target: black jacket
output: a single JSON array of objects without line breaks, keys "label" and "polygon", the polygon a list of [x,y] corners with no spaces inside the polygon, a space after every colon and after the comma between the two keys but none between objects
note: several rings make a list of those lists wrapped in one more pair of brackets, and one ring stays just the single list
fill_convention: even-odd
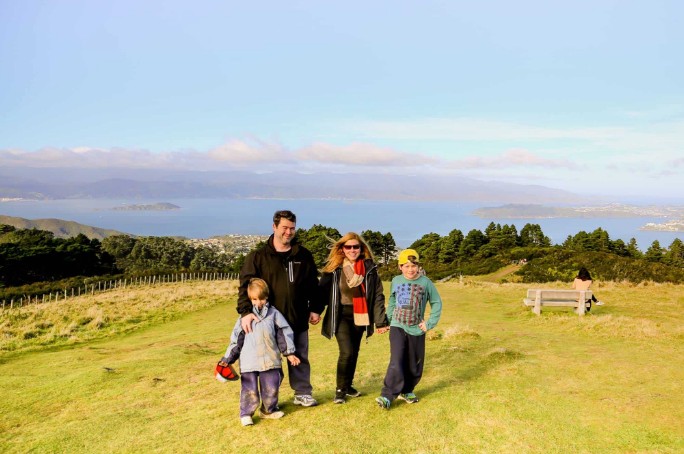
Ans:
[{"label": "black jacket", "polygon": [[312,255],[308,250],[294,241],[291,245],[291,250],[287,253],[278,253],[273,246],[273,235],[271,235],[265,246],[247,255],[240,273],[240,282],[237,306],[238,313],[242,316],[250,314],[252,310],[252,304],[247,295],[247,287],[250,279],[256,277],[263,279],[268,285],[270,294],[268,300],[270,304],[281,312],[295,332],[302,332],[308,330],[310,307],[314,305],[317,295],[317,269]]},{"label": "black jacket", "polygon": [[[326,337],[330,339],[334,336],[338,329],[341,310],[339,280],[342,272],[341,268],[338,268],[331,273],[324,273],[319,283],[319,289],[320,295],[318,300],[328,306],[322,323],[322,334]],[[369,314],[370,324],[366,329],[366,336],[369,337],[373,334],[374,329],[374,325],[380,328],[388,325],[385,310],[385,299],[382,284],[377,272],[377,266],[369,259],[365,259],[364,264],[366,271],[364,282],[366,293],[366,298]]]}]

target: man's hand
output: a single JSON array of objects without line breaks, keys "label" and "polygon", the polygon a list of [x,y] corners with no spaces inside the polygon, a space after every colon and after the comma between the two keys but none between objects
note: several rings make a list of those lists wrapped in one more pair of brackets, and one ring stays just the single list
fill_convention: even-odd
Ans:
[{"label": "man's hand", "polygon": [[296,366],[300,364],[301,362],[301,360],[295,355],[293,354],[286,357],[289,363],[293,366]]},{"label": "man's hand", "polygon": [[379,334],[383,334],[389,331],[389,326],[385,327],[377,328],[376,331]]},{"label": "man's hand", "polygon": [[319,323],[321,318],[319,314],[311,312],[310,314],[309,321],[310,324],[315,325]]},{"label": "man's hand", "polygon": [[246,315],[241,318],[241,326],[244,332],[247,333],[251,333],[252,331],[252,322],[255,321],[258,323],[259,321],[255,314],[251,313],[247,315]]}]

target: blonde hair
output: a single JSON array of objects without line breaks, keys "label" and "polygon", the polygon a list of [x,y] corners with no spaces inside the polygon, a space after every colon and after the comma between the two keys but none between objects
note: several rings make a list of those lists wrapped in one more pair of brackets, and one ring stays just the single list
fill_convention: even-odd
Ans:
[{"label": "blonde hair", "polygon": [[362,260],[366,258],[373,260],[374,258],[370,248],[361,235],[353,232],[348,232],[338,240],[331,245],[331,249],[326,264],[322,270],[324,272],[331,272],[341,266],[345,258],[343,247],[346,242],[352,240],[357,240],[361,246],[358,260]]},{"label": "blonde hair", "polygon": [[257,278],[251,278],[248,284],[247,289],[247,294],[250,299],[256,298],[262,300],[267,299],[269,295],[269,291],[267,283],[263,279]]}]

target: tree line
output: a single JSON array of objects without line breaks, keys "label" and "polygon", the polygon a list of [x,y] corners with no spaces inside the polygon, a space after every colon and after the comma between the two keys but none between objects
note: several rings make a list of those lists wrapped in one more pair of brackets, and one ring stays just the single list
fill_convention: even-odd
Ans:
[{"label": "tree line", "polygon": [[[456,228],[444,236],[428,232],[409,246],[419,252],[423,265],[430,276],[436,279],[457,274],[473,275],[489,273],[511,263],[527,262],[517,273],[523,282],[541,282],[572,279],[579,266],[587,266],[596,278],[605,280],[656,281],[684,282],[684,244],[677,238],[665,249],[656,241],[643,253],[633,238],[627,243],[619,239],[613,241],[607,232],[600,228],[590,232],[581,231],[568,237],[562,244],[554,246],[538,224],[526,224],[519,232],[514,225],[492,223],[483,230],[473,229],[465,234]],[[124,276],[131,277],[192,272],[239,272],[245,255],[227,254],[207,246],[191,244],[185,240],[169,237],[132,237],[124,235],[111,236],[100,241],[81,234],[68,239],[56,238],[53,233],[36,229],[20,229],[7,225],[0,225],[0,289],[44,283],[41,291],[49,290],[51,282],[75,280],[96,276]],[[387,280],[397,273],[396,262],[397,245],[391,233],[367,230],[360,232],[374,253],[382,277]],[[297,229],[297,239],[311,251],[319,269],[325,265],[331,243],[343,236],[337,229],[317,224],[308,229]],[[66,287],[60,282],[54,289]]]}]

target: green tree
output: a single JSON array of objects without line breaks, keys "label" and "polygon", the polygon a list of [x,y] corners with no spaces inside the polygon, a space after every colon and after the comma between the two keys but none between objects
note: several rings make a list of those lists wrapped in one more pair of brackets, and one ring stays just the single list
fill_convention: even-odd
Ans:
[{"label": "green tree", "polygon": [[487,242],[487,236],[479,230],[475,229],[470,230],[461,243],[459,250],[459,257],[464,260],[468,260],[474,256]]},{"label": "green tree", "polygon": [[531,224],[527,223],[520,231],[520,245],[524,247],[547,247],[551,246],[551,242],[549,237],[545,236],[539,224]]},{"label": "green tree", "polygon": [[327,261],[330,250],[331,244],[342,236],[337,229],[316,224],[309,229],[298,229],[296,234],[298,241],[312,253],[315,263],[319,269],[323,267]]},{"label": "green tree", "polygon": [[420,256],[421,261],[426,262],[437,262],[439,257],[441,238],[439,234],[431,232],[422,236],[420,239],[411,244],[409,248],[416,250]]},{"label": "green tree", "polygon": [[637,242],[635,238],[631,238],[626,248],[628,253],[630,257],[635,258],[640,258],[644,255],[638,247]]},{"label": "green tree", "polygon": [[658,263],[662,262],[664,256],[663,251],[658,240],[654,240],[651,245],[646,252],[644,256],[646,260],[651,262]]},{"label": "green tree", "polygon": [[438,259],[439,263],[448,264],[454,262],[457,258],[460,246],[464,238],[463,234],[459,229],[454,229],[446,236],[442,238],[440,248]]},{"label": "green tree", "polygon": [[670,245],[668,249],[663,258],[663,262],[669,265],[681,268],[684,268],[684,243],[677,237]]}]

